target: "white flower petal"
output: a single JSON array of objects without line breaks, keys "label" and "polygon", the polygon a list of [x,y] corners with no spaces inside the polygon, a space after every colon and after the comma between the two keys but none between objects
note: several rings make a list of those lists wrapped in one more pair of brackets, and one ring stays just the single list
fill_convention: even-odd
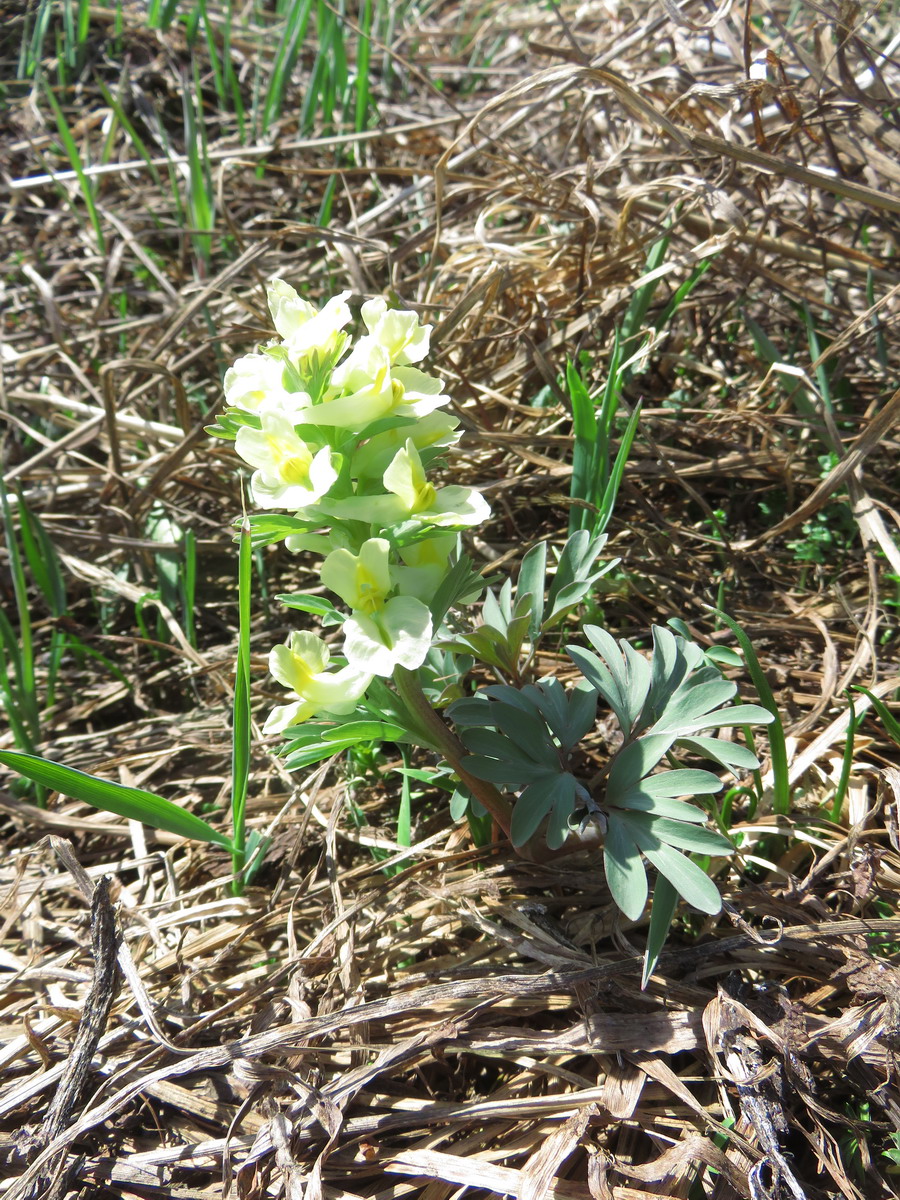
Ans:
[{"label": "white flower petal", "polygon": [[392,363],[405,364],[419,361],[428,355],[431,329],[430,325],[420,326],[417,314],[408,311],[388,309],[386,301],[379,297],[363,304],[361,312],[371,338],[385,347]]},{"label": "white flower petal", "polygon": [[365,541],[358,556],[345,549],[338,549],[329,554],[322,565],[320,574],[323,583],[354,610],[370,613],[383,607],[387,595],[392,589],[389,564],[390,546],[385,539],[376,538]]},{"label": "white flower petal", "polygon": [[276,732],[292,723],[299,723],[320,712],[329,712],[338,715],[348,715],[356,709],[359,700],[371,682],[372,676],[351,666],[332,672],[326,670],[330,657],[328,648],[323,640],[308,632],[294,631],[286,644],[274,647],[270,654],[269,663],[271,675],[291,690],[296,699],[294,703],[276,708],[267,718],[265,732]]},{"label": "white flower petal", "polygon": [[351,292],[344,292],[328,301],[321,310],[299,297],[295,289],[277,277],[268,284],[267,295],[270,312],[276,328],[294,358],[302,358],[317,350],[322,357],[332,354],[343,340],[342,329],[350,320],[352,315],[345,301]]},{"label": "white flower petal", "polygon": [[411,596],[397,596],[388,601],[384,608],[373,617],[356,612],[344,624],[345,641],[344,652],[350,665],[383,677],[390,676],[397,664],[413,670],[420,666],[426,657],[432,643],[432,623],[430,611],[422,602]]},{"label": "white flower petal", "polygon": [[299,700],[289,704],[275,707],[269,714],[263,726],[263,734],[268,735],[280,732],[286,727],[303,722],[316,711],[304,700]]}]

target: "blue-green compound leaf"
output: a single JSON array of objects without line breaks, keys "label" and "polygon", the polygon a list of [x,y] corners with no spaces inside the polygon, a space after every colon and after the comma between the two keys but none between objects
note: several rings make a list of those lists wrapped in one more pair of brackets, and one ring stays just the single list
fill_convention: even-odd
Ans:
[{"label": "blue-green compound leaf", "polygon": [[696,824],[704,824],[708,816],[704,810],[680,800],[669,798],[644,795],[638,787],[616,801],[615,811],[628,811],[648,814],[657,817],[665,817],[675,821]]},{"label": "blue-green compound leaf", "polygon": [[0,752],[0,763],[38,784],[102,810],[143,823],[188,839],[213,843],[231,850],[232,839],[215,829],[205,821],[164,798],[143,790],[100,779],[77,770],[33,755],[10,751]]},{"label": "blue-green compound leaf", "polygon": [[610,803],[618,803],[618,797],[624,794],[647,776],[661,760],[672,744],[672,736],[663,734],[644,737],[626,746],[614,759],[607,782],[608,795]]},{"label": "blue-green compound leaf", "polygon": [[446,711],[455,724],[462,726],[491,727],[496,725],[495,714],[497,710],[482,692],[474,697],[461,699],[452,703]]},{"label": "blue-green compound leaf", "polygon": [[[560,848],[568,832],[568,821],[575,809],[576,781],[572,775],[558,773],[544,774],[529,784],[516,800],[511,825],[511,839],[514,846],[521,846],[536,833],[543,820],[550,818],[547,833],[547,844],[551,849]],[[463,764],[468,768],[468,760]]]},{"label": "blue-green compound leaf", "polygon": [[680,796],[714,794],[722,790],[723,782],[711,772],[699,769],[676,769],[641,780],[640,789],[642,793],[649,796],[674,798]]},{"label": "blue-green compound leaf", "polygon": [[648,893],[647,877],[639,848],[630,835],[624,823],[614,814],[610,814],[604,847],[604,866],[606,878],[613,899],[625,916],[634,921],[638,920],[644,910]]},{"label": "blue-green compound leaf", "polygon": [[470,728],[462,731],[462,742],[472,753],[521,765],[525,772],[532,772],[537,768],[558,772],[560,768],[557,753],[545,729],[540,737],[535,739],[530,743],[521,744],[502,734],[486,728]]},{"label": "blue-green compound leaf", "polygon": [[686,902],[703,912],[714,915],[721,911],[722,904],[721,897],[715,884],[704,871],[683,854],[669,845],[662,845],[658,850],[643,850],[646,856],[662,875],[666,877]]},{"label": "blue-green compound leaf", "polygon": [[[462,767],[474,777],[514,790],[523,787],[540,773],[541,769],[534,762],[524,761],[520,758],[514,761],[471,755],[462,759]],[[545,771],[548,777],[550,773]]]},{"label": "blue-green compound leaf", "polygon": [[657,963],[668,934],[678,901],[678,894],[676,890],[665,876],[659,875],[654,889],[643,969],[641,986],[644,990]]},{"label": "blue-green compound leaf", "polygon": [[651,834],[667,844],[688,852],[715,855],[727,855],[732,853],[734,848],[729,840],[716,831],[682,821],[660,816],[651,816],[647,818],[642,817],[638,819],[646,819],[646,827]]},{"label": "blue-green compound leaf", "polygon": [[668,879],[685,901],[701,911],[714,915],[721,911],[721,898],[715,884],[698,866],[672,846],[664,843],[649,827],[649,822],[636,814],[620,814],[618,819],[624,822],[628,831],[645,856],[657,870]]},{"label": "blue-green compound leaf", "polygon": [[692,735],[691,737],[677,739],[677,745],[693,752],[699,756],[718,763],[734,773],[739,770],[756,770],[760,764],[755,754],[746,747],[741,744],[707,736]]},{"label": "blue-green compound leaf", "polygon": [[530,595],[532,599],[530,608],[529,639],[533,644],[538,640],[542,621],[545,589],[547,546],[547,542],[539,542],[526,553],[521,564],[516,591],[517,600],[521,597]]},{"label": "blue-green compound leaf", "polygon": [[[734,683],[721,677],[698,681],[697,676],[693,676],[683,684],[669,700],[664,710],[650,732],[654,733],[691,731],[695,729],[716,725],[720,714],[713,711],[732,698],[737,690]],[[718,674],[714,667],[710,669]]]},{"label": "blue-green compound leaf", "polygon": [[543,745],[553,747],[545,722],[534,713],[529,713],[505,704],[497,704],[495,722],[498,728],[530,757],[535,757],[535,748]]}]

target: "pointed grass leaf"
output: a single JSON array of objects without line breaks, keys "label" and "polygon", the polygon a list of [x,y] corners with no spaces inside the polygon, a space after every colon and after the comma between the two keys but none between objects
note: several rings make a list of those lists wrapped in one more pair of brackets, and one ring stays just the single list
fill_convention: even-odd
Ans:
[{"label": "pointed grass leaf", "polygon": [[895,744],[900,746],[900,724],[881,699],[868,689],[859,685],[854,685],[853,690],[863,693],[870,701],[873,708],[883,724],[885,731]]},{"label": "pointed grass leaf", "polygon": [[10,751],[1,751],[0,762],[19,774],[47,788],[100,809],[188,839],[213,843],[230,850],[233,844],[231,839],[188,811],[169,801],[150,792],[101,779],[37,756]]},{"label": "pointed grass leaf", "polygon": [[238,645],[235,666],[235,678],[232,711],[232,748],[231,781],[233,893],[240,896],[244,885],[241,873],[245,865],[246,838],[245,829],[245,815],[251,767],[251,747],[252,739],[250,693],[251,682],[250,677],[251,598],[253,556],[250,527],[245,517],[241,530],[238,566]]},{"label": "pointed grass leaf", "polygon": [[54,617],[63,617],[67,612],[67,601],[65,584],[58,554],[41,521],[24,503],[21,493],[17,488],[19,516],[23,548],[34,579]]},{"label": "pointed grass leaf", "polygon": [[637,921],[643,912],[648,894],[648,883],[640,851],[623,822],[614,814],[610,814],[604,846],[604,871],[613,900],[629,920]]},{"label": "pointed grass leaf", "polygon": [[[742,650],[751,679],[763,706],[770,715],[771,726],[768,732],[769,746],[772,765],[773,789],[773,808],[776,815],[785,815],[790,811],[791,793],[787,748],[784,729],[776,700],[751,642],[747,635],[731,617],[719,610],[714,610],[716,615],[734,634]],[[746,723],[761,721],[760,717],[750,717]],[[755,706],[742,706],[746,708],[755,708]]]},{"label": "pointed grass leaf", "polygon": [[[81,196],[85,204],[91,224],[94,230],[96,242],[101,256],[106,255],[106,243],[99,211],[96,204],[94,185],[87,175],[74,137],[61,107],[49,86],[45,82],[44,87],[45,97],[52,109],[59,135],[79,184]],[[77,216],[77,209],[73,209],[73,213]],[[68,200],[68,193],[63,193]]]},{"label": "pointed grass leaf", "polygon": [[639,423],[643,402],[638,401],[631,413],[622,435],[614,463],[599,503],[599,515],[593,520],[592,531],[601,534],[605,531],[613,515],[619,490]]}]

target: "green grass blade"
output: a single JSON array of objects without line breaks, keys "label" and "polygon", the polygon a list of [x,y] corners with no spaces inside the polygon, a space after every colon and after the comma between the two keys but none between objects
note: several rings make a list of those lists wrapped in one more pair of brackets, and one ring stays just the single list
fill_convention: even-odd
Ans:
[{"label": "green grass blade", "polygon": [[240,83],[234,69],[232,59],[231,38],[233,19],[233,0],[229,0],[223,28],[222,55],[223,84],[231,98],[232,108],[237,121],[240,144],[245,144],[247,134],[245,110]]},{"label": "green grass blade", "polygon": [[238,571],[239,618],[238,650],[236,659],[233,713],[232,790],[233,865],[234,875],[232,891],[239,895],[244,884],[240,874],[245,864],[245,812],[250,772],[251,744],[250,677],[250,608],[253,558],[250,525],[245,517],[241,530]]},{"label": "green grass blade", "polygon": [[[28,722],[22,711],[20,693],[19,676],[21,669],[21,657],[18,639],[4,611],[0,608],[0,696],[3,702],[2,706],[16,745],[29,753],[35,749],[34,740],[29,729]],[[10,670],[14,677],[10,678]]]},{"label": "green grass blade", "polygon": [[[570,360],[566,366],[566,381],[572,412],[574,442],[570,494],[572,500],[581,500],[587,505],[593,504],[597,493],[596,464],[599,456],[597,443],[601,435],[601,424],[595,411],[594,403],[584,382],[574,364]],[[582,528],[589,528],[593,519],[589,508],[574,503],[570,508],[568,533],[572,534]]]},{"label": "green grass blade", "polygon": [[258,133],[264,137],[272,123],[280,114],[284,98],[306,29],[312,6],[312,0],[292,0],[286,15],[284,31],[276,53],[268,86],[262,108],[262,119]]},{"label": "green grass blade", "polygon": [[173,21],[179,4],[179,0],[151,0],[148,10],[148,27],[165,31],[169,28]]},{"label": "green grass blade", "polygon": [[[638,288],[632,296],[621,325],[622,340],[624,344],[641,332],[652,300],[658,286],[660,277],[656,277]],[[667,233],[651,246],[646,262],[645,273],[649,273],[658,269],[664,262],[671,238]],[[629,356],[633,351],[629,349]]]},{"label": "green grass blade", "polygon": [[786,815],[790,812],[791,798],[788,760],[784,728],[776,701],[751,642],[739,625],[730,617],[718,610],[714,610],[717,617],[727,625],[735,635],[742,650],[752,681],[764,708],[773,714],[773,721],[768,730],[773,778],[773,808],[776,815]]},{"label": "green grass blade", "polygon": [[360,31],[357,45],[355,91],[354,127],[357,132],[366,130],[371,97],[369,86],[369,76],[371,48],[372,0],[364,0],[360,17]]},{"label": "green grass blade", "polygon": [[37,756],[11,751],[1,751],[0,763],[36,783],[94,807],[190,839],[212,843],[231,849],[231,840],[198,817],[175,804],[150,792],[101,779]]},{"label": "green grass blade", "polygon": [[711,255],[700,263],[677,289],[661,314],[654,326],[657,331],[663,330],[668,324],[680,306],[690,295],[710,267],[716,255]]},{"label": "green grass blade", "polygon": [[38,517],[27,508],[19,491],[17,491],[22,543],[31,574],[54,617],[65,616],[68,608],[65,584],[59,559],[54,546]]},{"label": "green grass blade", "polygon": [[595,536],[604,532],[613,514],[618,493],[627,463],[633,441],[637,431],[642,405],[640,401],[634,408],[623,435],[612,472],[608,480],[599,506],[600,512],[590,531]]},{"label": "green grass blade", "polygon": [[854,757],[856,734],[865,714],[858,718],[856,712],[851,692],[846,692],[850,714],[840,774],[830,812],[830,818],[835,824],[839,821],[852,770]]},{"label": "green grass blade", "polygon": [[91,8],[91,0],[79,0],[79,6],[76,30],[76,37],[79,50],[83,47],[89,35]]},{"label": "green grass blade", "polygon": [[[820,336],[811,310],[808,301],[804,298],[802,302],[802,310],[806,329],[811,363],[816,362],[821,356],[823,348]],[[821,363],[816,369],[816,380],[824,405],[829,411],[833,412],[834,407],[831,386],[827,364]]]},{"label": "green grass blade", "polygon": [[854,685],[853,690],[858,691],[867,696],[883,724],[886,732],[893,742],[900,748],[900,724],[880,698],[868,689],[859,685]]},{"label": "green grass blade", "polygon": [[[115,97],[99,76],[95,81],[106,103],[111,110],[114,117],[127,135],[136,152],[146,165],[154,183],[158,188],[162,188],[162,181],[158,170],[148,149],[125,112],[119,94]],[[124,75],[120,85],[120,94],[125,82]],[[153,217],[157,224],[159,219]]]},{"label": "green grass blade", "polygon": [[207,52],[212,70],[216,93],[220,110],[227,111],[228,106],[224,75],[223,62],[216,45],[214,30],[209,18],[206,0],[197,0],[197,9],[203,28]]},{"label": "green grass blade", "polygon": [[12,654],[19,695],[18,711],[20,719],[27,728],[32,742],[40,737],[40,708],[37,697],[33,636],[26,582],[20,549],[5,488],[0,485],[0,498],[9,564],[19,624],[17,640],[10,627],[6,633],[8,652]]},{"label": "green grass blade", "polygon": [[35,19],[33,29],[29,40],[27,23],[28,15],[26,11],[26,22],[20,51],[18,77],[22,79],[32,78],[37,75],[43,56],[43,47],[53,7],[52,0],[41,0]]},{"label": "green grass blade", "polygon": [[184,531],[184,563],[180,579],[183,610],[183,629],[190,645],[196,650],[197,646],[195,615],[197,566],[196,536],[193,530],[188,529]]},{"label": "green grass blade", "polygon": [[44,91],[54,115],[59,135],[73,170],[79,182],[81,193],[91,224],[94,229],[100,255],[106,255],[106,244],[99,212],[97,208],[91,183],[86,175],[81,157],[63,112],[51,89],[46,85]]},{"label": "green grass blade", "polygon": [[192,240],[199,259],[208,269],[212,245],[211,233],[215,226],[214,192],[209,165],[205,125],[203,121],[202,104],[202,94],[199,83],[197,62],[195,58],[192,62],[193,72],[193,92],[186,72],[183,77],[183,104],[189,173],[188,210],[192,233]]}]

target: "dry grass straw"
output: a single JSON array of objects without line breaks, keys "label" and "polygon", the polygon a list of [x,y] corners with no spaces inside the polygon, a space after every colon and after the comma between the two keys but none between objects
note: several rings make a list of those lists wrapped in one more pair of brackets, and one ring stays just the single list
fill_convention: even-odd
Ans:
[{"label": "dry grass straw", "polygon": [[[843,690],[854,682],[897,691],[896,404],[897,72],[887,10],[771,3],[719,13],[612,3],[590,6],[444,5],[410,19],[391,47],[403,94],[380,92],[378,127],[366,135],[298,137],[290,112],[303,95],[303,71],[268,143],[239,147],[226,115],[206,112],[217,221],[208,265],[195,257],[161,168],[183,166],[176,121],[153,174],[119,126],[106,165],[92,169],[113,117],[88,72],[64,102],[108,240],[100,255],[45,105],[25,94],[9,103],[4,148],[2,407],[5,482],[17,481],[64,556],[73,627],[126,674],[127,687],[95,661],[73,662],[40,749],[55,758],[209,808],[226,793],[236,605],[230,523],[240,508],[233,453],[202,435],[226,364],[267,336],[262,284],[276,270],[318,297],[349,286],[359,297],[392,289],[435,322],[438,355],[468,432],[453,468],[487,491],[495,519],[472,543],[484,559],[512,566],[533,539],[562,539],[567,522],[570,428],[558,382],[567,359],[587,352],[600,380],[615,324],[644,278],[647,249],[667,230],[671,240],[652,317],[698,264],[710,264],[702,281],[664,326],[627,402],[646,402],[612,533],[622,567],[602,615],[624,637],[677,614],[703,638],[721,640],[706,607],[721,602],[754,639],[793,734],[797,802],[791,820],[737,814],[745,858],[718,873],[730,921],[687,919],[644,994],[638,990],[642,931],[617,917],[595,862],[533,868],[496,847],[474,852],[432,796],[420,800],[412,850],[393,844],[394,777],[351,783],[341,768],[296,780],[258,743],[247,820],[275,838],[263,876],[240,900],[225,897],[225,856],[59,801],[46,812],[4,792],[0,974],[2,1195],[403,1197],[448,1200],[467,1188],[525,1199],[893,1195],[887,1134],[900,1128],[896,1075],[900,864],[895,794],[876,780],[897,751],[868,723],[840,823],[821,819],[848,726]],[[150,35],[126,8],[121,85],[134,119],[179,109],[186,48],[177,30]],[[198,644],[159,597],[146,515],[154,504],[199,539]],[[96,969],[89,942],[111,913],[121,941],[109,1016],[83,1054]],[[260,598],[254,636],[257,711],[273,703],[262,657],[289,627],[284,612]],[[304,562],[274,551],[265,561],[269,594],[315,582]],[[821,563],[803,562],[804,528],[825,512],[836,535]],[[139,604],[159,610],[161,647],[135,626]],[[332,180],[335,210],[325,230],[315,216]],[[46,1126],[49,1104],[66,1084],[71,1103]],[[817,355],[806,342],[804,302],[820,339]],[[367,823],[357,830],[346,816],[348,790]],[[405,869],[388,877],[372,847]],[[778,351],[768,363],[753,327]],[[111,61],[92,69],[117,83]]]}]

